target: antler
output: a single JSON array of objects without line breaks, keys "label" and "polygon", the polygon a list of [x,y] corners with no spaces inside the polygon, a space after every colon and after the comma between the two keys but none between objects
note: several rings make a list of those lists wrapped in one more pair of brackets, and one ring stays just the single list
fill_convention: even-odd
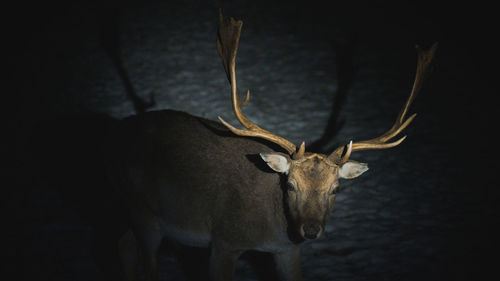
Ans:
[{"label": "antler", "polygon": [[335,151],[330,154],[329,158],[330,158],[339,163],[345,163],[348,159],[352,151],[392,148],[400,144],[407,137],[405,136],[393,142],[388,142],[408,126],[416,116],[416,113],[405,119],[408,109],[421,87],[431,61],[437,48],[437,42],[428,51],[424,51],[418,46],[416,46],[418,57],[418,61],[414,83],[409,96],[398,115],[392,127],[386,132],[380,136],[372,139],[354,143],[350,143],[344,156],[341,158],[342,154],[344,150],[344,146],[338,147]]},{"label": "antler", "polygon": [[249,90],[244,101],[239,100],[237,92],[235,62],[243,21],[232,18],[224,18],[220,9],[219,11],[219,23],[217,41],[217,46],[218,52],[221,58],[229,81],[231,85],[233,111],[238,121],[247,129],[237,129],[225,121],[219,116],[219,121],[235,134],[241,136],[245,136],[261,138],[277,144],[287,150],[289,154],[293,154],[295,158],[303,155],[304,149],[303,147],[296,154],[296,146],[291,142],[281,137],[261,128],[249,120],[242,112],[241,107],[247,104],[251,95]]}]

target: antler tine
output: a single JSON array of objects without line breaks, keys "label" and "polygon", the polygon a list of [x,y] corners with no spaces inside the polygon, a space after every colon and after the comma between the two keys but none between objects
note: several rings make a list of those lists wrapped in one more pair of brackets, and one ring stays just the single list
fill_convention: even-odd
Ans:
[{"label": "antler tine", "polygon": [[295,159],[299,159],[303,157],[305,152],[305,142],[303,141],[299,147],[299,148],[297,152],[293,154],[293,158]]},{"label": "antler tine", "polygon": [[[410,124],[417,115],[413,114],[405,120],[406,115],[410,106],[420,89],[427,73],[428,68],[431,62],[437,48],[437,42],[427,51],[423,51],[419,46],[416,46],[418,57],[418,61],[416,71],[415,78],[411,92],[396,119],[392,127],[386,132],[380,136],[372,139],[354,143],[349,147],[353,151],[376,149],[384,149],[394,147],[400,144],[407,137],[404,136],[396,141],[388,143],[387,142],[396,136]],[[341,157],[345,147],[341,146],[334,151],[329,157],[335,158],[339,163],[345,163],[348,159],[348,157]]]},{"label": "antler tine", "polygon": [[231,85],[232,103],[234,113],[239,122],[246,128],[246,130],[238,129],[223,120],[220,116],[218,117],[222,124],[237,135],[262,138],[277,144],[284,148],[290,154],[296,154],[296,146],[289,141],[283,138],[261,128],[248,119],[241,110],[241,107],[248,103],[250,96],[250,91],[248,91],[245,100],[241,101],[238,97],[236,80],[235,63],[241,30],[243,22],[240,20],[236,20],[233,18],[224,18],[220,9],[219,11],[219,23],[217,41],[217,46],[218,52],[221,58],[229,81]]}]

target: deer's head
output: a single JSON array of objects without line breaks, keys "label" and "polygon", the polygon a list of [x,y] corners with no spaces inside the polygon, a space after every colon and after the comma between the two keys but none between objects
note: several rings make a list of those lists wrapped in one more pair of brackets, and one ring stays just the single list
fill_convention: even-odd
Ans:
[{"label": "deer's head", "polygon": [[305,239],[317,239],[324,231],[324,227],[332,211],[339,184],[339,179],[351,179],[359,176],[369,169],[367,164],[354,161],[349,159],[353,151],[376,149],[387,149],[398,145],[407,137],[404,136],[395,141],[390,141],[395,137],[415,119],[416,113],[406,118],[407,111],[420,88],[423,79],[437,47],[436,43],[428,51],[424,51],[417,46],[418,60],[414,84],[409,96],[398,115],[394,124],[388,131],[378,137],[371,139],[348,144],[337,148],[329,155],[305,152],[305,146],[304,141],[298,148],[291,142],[281,137],[263,129],[248,119],[240,109],[249,102],[250,92],[248,91],[244,100],[238,98],[236,82],[235,61],[239,39],[241,33],[242,21],[226,18],[220,13],[217,43],[218,51],[222,59],[231,86],[233,110],[238,120],[245,129],[237,129],[219,117],[220,121],[236,135],[261,138],[280,145],[288,154],[277,152],[259,154],[262,158],[273,171],[286,175],[286,203],[297,232]]},{"label": "deer's head", "polygon": [[328,221],[334,205],[336,195],[339,189],[339,178],[349,179],[354,178],[365,172],[368,168],[366,164],[349,160],[344,163],[337,162],[336,160],[321,154],[307,153],[301,157],[296,159],[285,154],[281,153],[260,153],[263,160],[275,171],[286,175],[286,180],[285,197],[290,216],[294,221],[293,225],[297,228],[296,230],[304,239],[314,239],[320,237],[324,231],[324,226]]}]

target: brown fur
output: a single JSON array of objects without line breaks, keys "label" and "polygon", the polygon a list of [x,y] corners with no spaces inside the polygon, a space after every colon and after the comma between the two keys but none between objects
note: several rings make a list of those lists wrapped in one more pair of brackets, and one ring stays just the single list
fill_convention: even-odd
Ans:
[{"label": "brown fur", "polygon": [[[117,133],[116,161],[110,163],[110,171],[116,186],[116,192],[128,206],[132,228],[126,239],[120,242],[124,248],[131,248],[136,243],[143,253],[147,280],[157,280],[156,252],[162,239],[166,237],[186,244],[211,247],[211,275],[213,280],[231,280],[236,260],[242,252],[249,250],[267,251],[274,254],[279,274],[286,280],[300,280],[300,243],[303,239],[302,224],[313,223],[321,226],[321,234],[332,210],[335,197],[331,190],[338,184],[338,167],[323,155],[306,153],[301,159],[293,160],[286,156],[291,163],[287,180],[296,182],[296,190],[283,192],[283,177],[272,171],[258,155],[263,152],[273,153],[280,148],[265,141],[235,136],[224,127],[215,122],[174,111],[157,111],[125,119]],[[128,264],[125,268],[134,268],[136,264]],[[135,276],[127,276],[126,280],[133,280]],[[137,260],[134,258],[123,258],[123,260]]]}]

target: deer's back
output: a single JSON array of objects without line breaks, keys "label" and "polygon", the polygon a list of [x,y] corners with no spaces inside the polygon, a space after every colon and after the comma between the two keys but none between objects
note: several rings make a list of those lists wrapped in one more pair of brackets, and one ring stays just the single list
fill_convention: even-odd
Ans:
[{"label": "deer's back", "polygon": [[117,150],[120,179],[119,190],[127,199],[130,206],[140,212],[146,210],[161,218],[167,226],[176,229],[187,229],[193,233],[212,235],[219,231],[230,231],[237,234],[224,239],[245,239],[244,235],[251,235],[253,240],[269,240],[269,229],[274,229],[278,226],[284,227],[282,192],[279,183],[279,175],[270,171],[260,158],[258,153],[273,151],[268,145],[251,139],[233,136],[232,133],[218,123],[181,112],[166,110],[146,113],[123,120],[117,142],[121,144]]}]

